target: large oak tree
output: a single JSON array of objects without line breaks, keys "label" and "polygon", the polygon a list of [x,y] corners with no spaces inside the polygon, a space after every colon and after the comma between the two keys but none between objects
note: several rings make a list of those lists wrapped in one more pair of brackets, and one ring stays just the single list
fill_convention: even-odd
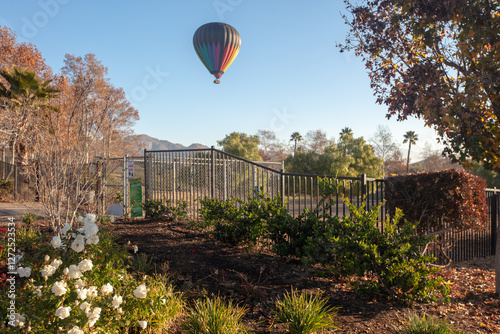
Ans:
[{"label": "large oak tree", "polygon": [[500,170],[500,98],[499,50],[500,16],[498,0],[376,0],[351,2],[346,0],[347,9],[353,16],[344,18],[351,29],[344,44],[340,46],[342,51],[352,50],[364,60],[378,103],[388,105],[388,117],[396,116],[398,120],[404,120],[411,116],[423,118],[428,126],[435,128],[446,148],[446,153],[455,160],[467,165],[468,157],[492,169]]}]

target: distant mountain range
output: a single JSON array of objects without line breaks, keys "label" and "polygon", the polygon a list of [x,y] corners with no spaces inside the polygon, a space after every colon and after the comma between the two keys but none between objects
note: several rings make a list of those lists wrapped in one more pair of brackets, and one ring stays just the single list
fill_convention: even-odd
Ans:
[{"label": "distant mountain range", "polygon": [[137,149],[140,150],[140,155],[143,155],[144,149],[151,150],[166,150],[189,149],[201,149],[208,148],[210,147],[197,143],[195,143],[188,146],[187,147],[181,144],[177,143],[173,143],[167,140],[162,140],[143,134],[131,136],[128,138],[128,140],[137,142]]}]

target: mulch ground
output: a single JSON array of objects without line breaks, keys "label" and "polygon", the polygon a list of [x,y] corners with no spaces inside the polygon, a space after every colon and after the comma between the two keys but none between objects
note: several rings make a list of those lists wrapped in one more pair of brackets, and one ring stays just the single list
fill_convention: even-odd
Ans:
[{"label": "mulch ground", "polygon": [[217,295],[230,298],[248,308],[244,321],[253,333],[272,333],[285,332],[281,325],[272,322],[273,302],[291,288],[312,292],[322,292],[324,296],[329,298],[329,305],[338,308],[338,325],[340,329],[329,331],[333,333],[397,333],[412,314],[425,315],[444,320],[465,333],[500,333],[500,299],[495,293],[494,257],[455,264],[439,272],[451,285],[450,303],[439,302],[428,304],[417,304],[410,308],[391,303],[382,297],[362,297],[354,293],[349,282],[320,276],[321,268],[305,266],[296,260],[279,257],[265,250],[257,252],[238,247],[230,247],[219,243],[206,233],[193,229],[188,223],[136,220],[115,222],[112,226],[115,233],[120,236],[120,242],[124,244],[137,245],[140,251],[153,257],[158,267],[172,274],[178,285],[188,298],[199,298],[206,295]]},{"label": "mulch ground", "polygon": [[[274,301],[291,288],[311,292],[320,292],[329,299],[329,305],[338,308],[337,320],[339,329],[327,333],[397,333],[412,314],[425,315],[446,321],[465,333],[500,333],[500,299],[495,293],[494,257],[455,264],[439,272],[451,285],[451,303],[438,302],[429,304],[417,304],[410,308],[392,303],[383,297],[363,297],[355,294],[348,282],[321,275],[321,268],[305,266],[296,260],[279,257],[265,250],[257,251],[238,247],[230,247],[219,243],[206,233],[194,229],[187,223],[138,220],[119,220],[109,226],[119,238],[119,242],[127,247],[131,253],[134,245],[138,246],[139,253],[144,253],[153,258],[156,270],[171,274],[179,290],[183,292],[188,301],[206,296],[217,295],[229,298],[246,308],[247,312],[243,320],[252,333],[285,333],[283,326],[274,322],[272,316]],[[0,219],[0,228],[7,227],[7,220]],[[181,333],[173,327],[172,332]]]}]

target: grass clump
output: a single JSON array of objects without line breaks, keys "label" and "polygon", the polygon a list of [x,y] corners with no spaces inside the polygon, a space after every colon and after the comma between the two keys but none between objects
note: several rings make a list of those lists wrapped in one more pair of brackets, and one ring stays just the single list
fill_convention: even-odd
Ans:
[{"label": "grass clump", "polygon": [[246,329],[240,321],[245,313],[245,309],[233,305],[231,300],[226,304],[224,300],[219,297],[207,298],[200,301],[196,301],[194,307],[188,311],[188,320],[184,323],[183,328],[190,334],[232,334],[247,333]]},{"label": "grass clump", "polygon": [[463,333],[452,328],[446,323],[437,319],[431,317],[427,317],[425,314],[421,317],[415,315],[411,316],[408,325],[399,333],[404,334],[460,334]]},{"label": "grass clump", "polygon": [[275,302],[276,310],[276,316],[279,322],[286,324],[291,334],[303,334],[312,333],[329,328],[336,329],[334,318],[336,313],[336,309],[327,307],[328,298],[321,298],[320,294],[313,295],[304,293],[300,293],[293,289],[290,293],[286,293],[283,298]]}]

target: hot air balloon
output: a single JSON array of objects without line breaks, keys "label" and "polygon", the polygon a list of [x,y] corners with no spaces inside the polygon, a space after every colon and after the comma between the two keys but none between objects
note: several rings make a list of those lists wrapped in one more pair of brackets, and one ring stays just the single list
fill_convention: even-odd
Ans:
[{"label": "hot air balloon", "polygon": [[227,24],[218,22],[204,24],[197,29],[193,37],[193,44],[196,52],[201,61],[211,74],[215,76],[214,83],[218,84],[221,77],[234,60],[240,50],[241,40],[239,33],[235,28]]}]

